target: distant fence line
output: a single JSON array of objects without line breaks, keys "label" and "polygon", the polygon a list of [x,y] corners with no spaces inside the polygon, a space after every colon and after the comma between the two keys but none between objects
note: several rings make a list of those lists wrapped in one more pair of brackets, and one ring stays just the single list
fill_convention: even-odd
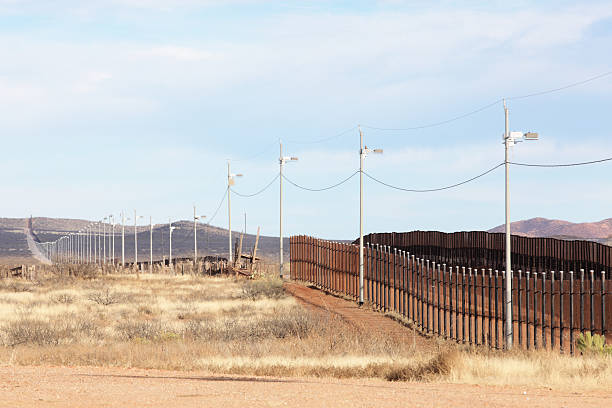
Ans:
[{"label": "distant fence line", "polygon": [[[466,344],[483,345],[493,348],[504,348],[504,334],[505,272],[499,269],[466,267],[462,265],[440,263],[410,252],[388,246],[367,245],[364,256],[364,300],[382,311],[397,313],[410,320],[423,333],[434,334]],[[553,349],[573,353],[576,335],[588,331],[610,337],[612,298],[608,295],[610,283],[605,271],[585,270],[562,272],[551,271],[515,272],[513,276],[513,337],[515,345],[529,349]],[[359,250],[357,245],[327,241],[306,236],[294,236],[290,238],[291,278],[307,282],[333,293],[349,297],[356,301],[359,297]]]},{"label": "distant fence line", "polygon": [[[491,268],[500,270],[505,269],[505,234],[479,231],[447,233],[435,231],[414,231],[410,232],[373,233],[364,237],[365,243],[384,245],[419,255],[437,263],[445,263],[449,265],[461,265],[474,268]],[[612,247],[591,241],[569,241],[550,238],[536,238],[511,235],[512,255],[511,265],[514,270],[537,272],[554,271],[578,271],[582,269],[612,273]]]}]

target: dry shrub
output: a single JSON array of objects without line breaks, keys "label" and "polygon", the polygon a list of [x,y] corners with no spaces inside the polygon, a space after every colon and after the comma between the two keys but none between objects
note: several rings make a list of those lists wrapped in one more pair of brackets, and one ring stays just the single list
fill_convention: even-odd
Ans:
[{"label": "dry shrub", "polygon": [[245,319],[238,317],[224,319],[220,321],[206,320],[199,321],[195,320],[189,321],[186,325],[183,333],[184,337],[193,340],[209,341],[213,340],[227,342],[241,340],[255,341],[270,338],[282,339],[291,337],[304,338],[311,334],[319,326],[319,321],[312,315],[298,308],[293,308],[288,311],[281,311],[256,319]]},{"label": "dry shrub", "polygon": [[121,339],[133,341],[165,341],[178,339],[180,335],[165,325],[158,321],[133,321],[129,320],[119,324],[116,329]]},{"label": "dry shrub", "polygon": [[72,295],[68,293],[61,293],[51,297],[51,301],[55,303],[62,304],[70,304],[74,303],[75,299],[76,298]]},{"label": "dry shrub", "polygon": [[52,271],[55,276],[72,277],[84,279],[92,279],[96,278],[100,275],[99,272],[98,266],[93,264],[54,264],[52,267]]},{"label": "dry shrub", "polygon": [[428,361],[411,366],[405,366],[392,368],[385,374],[385,378],[389,381],[430,381],[447,377],[453,368],[457,368],[461,360],[461,355],[457,350],[441,351]]},{"label": "dry shrub", "polygon": [[88,299],[100,305],[107,306],[114,304],[119,303],[124,300],[124,297],[117,293],[111,292],[109,288],[102,291],[98,291],[91,293],[88,297]]},{"label": "dry shrub", "polygon": [[25,317],[9,322],[0,329],[2,336],[4,345],[12,347],[20,344],[53,345],[81,341],[85,338],[100,338],[101,334],[97,326],[93,320],[80,318],[73,315],[65,315],[51,322],[40,319]]},{"label": "dry shrub", "polygon": [[16,293],[31,292],[33,291],[33,284],[29,283],[22,282],[11,280],[4,281],[0,280],[0,291],[12,292]]},{"label": "dry shrub", "polygon": [[286,295],[283,285],[283,282],[279,279],[257,279],[253,280],[249,280],[244,283],[242,287],[242,297],[251,300],[256,300],[261,298],[278,299],[285,297]]}]

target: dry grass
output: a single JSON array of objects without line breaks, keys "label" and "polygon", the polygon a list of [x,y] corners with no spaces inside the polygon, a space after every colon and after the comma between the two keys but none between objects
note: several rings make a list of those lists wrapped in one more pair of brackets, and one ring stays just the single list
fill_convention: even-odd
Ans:
[{"label": "dry grass", "polygon": [[486,384],[544,386],[562,388],[601,389],[609,386],[612,375],[612,358],[597,356],[571,357],[550,353],[503,353],[465,349],[440,341],[437,352],[423,354],[413,349],[411,338],[395,338],[351,326],[333,315],[306,310],[285,294],[280,282],[268,277],[255,281],[233,280],[228,278],[156,275],[107,275],[94,277],[88,275],[81,277],[48,278],[34,283],[11,279],[0,282],[0,364],[37,365],[41,364],[113,366],[187,370],[207,370],[214,373],[287,376],[376,377],[396,381],[439,381]]}]

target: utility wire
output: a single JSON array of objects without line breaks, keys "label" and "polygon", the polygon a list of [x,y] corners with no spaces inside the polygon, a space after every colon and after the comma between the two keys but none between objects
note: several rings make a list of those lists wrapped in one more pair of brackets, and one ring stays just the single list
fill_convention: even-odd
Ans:
[{"label": "utility wire", "polygon": [[567,167],[580,166],[612,161],[612,157],[602,159],[583,162],[570,163],[558,164],[537,164],[525,163],[509,162],[509,164],[520,166],[533,167]]},{"label": "utility wire", "polygon": [[229,188],[227,188],[226,187],[225,192],[217,208],[211,218],[207,220],[209,221],[206,223],[210,226],[211,223],[218,213],[227,195],[228,191]]},{"label": "utility wire", "polygon": [[258,191],[252,194],[243,194],[238,192],[233,189],[230,190],[239,196],[247,198],[256,196],[268,189],[279,177],[278,173],[267,185]]},{"label": "utility wire", "polygon": [[[266,148],[252,155],[243,158],[235,159],[230,159],[231,162],[240,162],[249,160],[260,156],[269,151],[271,146],[272,146],[272,143],[268,143]],[[274,142],[275,145],[278,142]]]},{"label": "utility wire", "polygon": [[424,189],[412,189],[404,188],[392,185],[384,182],[372,176],[365,172],[364,173],[367,177],[378,183],[393,189],[409,192],[421,193],[432,192],[440,191],[454,188],[467,183],[471,182],[492,172],[498,168],[504,165],[504,163],[501,163],[476,176],[471,178],[451,185],[438,188]]},{"label": "utility wire", "polygon": [[320,139],[315,140],[311,141],[286,140],[284,141],[290,144],[313,144],[325,142],[339,137],[352,131],[356,130],[359,127],[355,126],[351,128],[343,131],[334,135]]},{"label": "utility wire", "polygon": [[537,96],[543,95],[556,92],[570,88],[588,83],[607,76],[612,75],[612,71],[608,71],[599,75],[577,82],[566,85],[562,87],[546,90],[534,93],[506,98],[506,99],[511,100],[522,99]]},{"label": "utility wire", "polygon": [[287,182],[300,189],[313,192],[318,192],[332,189],[341,185],[348,181],[352,178],[357,174],[359,173],[359,170],[357,170],[348,177],[337,183],[333,185],[327,187],[321,188],[310,188],[299,185],[286,177],[284,174],[283,177]]},{"label": "utility wire", "polygon": [[470,116],[485,110],[501,102],[503,100],[500,98],[491,103],[469,112],[449,119],[437,122],[412,127],[400,128],[385,128],[375,127],[367,125],[360,125],[364,128],[373,130],[390,131],[399,131],[416,130],[439,126],[445,124]]},{"label": "utility wire", "polygon": [[[501,98],[493,102],[477,109],[458,116],[456,116],[446,120],[431,123],[418,126],[401,128],[383,128],[366,125],[361,126],[372,130],[389,131],[401,131],[416,130],[439,126],[445,124],[462,119],[480,112],[489,108],[504,100]],[[528,94],[505,98],[508,100],[513,100],[522,99],[558,92],[570,88],[585,84],[608,76],[612,75],[612,71],[608,71],[593,77],[566,85],[561,87],[550,89]]]}]

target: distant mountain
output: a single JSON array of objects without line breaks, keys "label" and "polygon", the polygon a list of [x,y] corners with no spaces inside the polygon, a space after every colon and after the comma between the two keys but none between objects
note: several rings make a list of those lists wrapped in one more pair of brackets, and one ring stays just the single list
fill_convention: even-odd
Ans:
[{"label": "distant mountain", "polygon": [[[553,220],[539,217],[510,223],[512,234],[521,235],[531,237],[552,237],[562,239],[577,239],[590,240],[609,244],[612,239],[612,218],[606,219],[598,222],[576,223],[560,220]],[[504,232],[504,225],[500,225],[487,232]]]},{"label": "distant mountain", "polygon": [[[0,218],[0,263],[36,263],[27,245],[27,234],[29,219]],[[85,220],[61,219],[37,217],[32,219],[32,230],[34,238],[40,242],[51,242],[68,233],[83,230],[93,222]],[[228,253],[228,230],[199,223],[197,229],[198,256],[212,255],[226,257]],[[172,234],[172,247],[173,257],[193,257],[194,233],[192,221],[178,221],[173,223],[175,229]],[[169,224],[155,224],[153,228],[153,258],[158,261],[169,256]],[[258,255],[271,262],[276,262],[279,251],[279,238],[261,234],[258,246]],[[139,225],[137,229],[138,241],[138,260],[148,260],[150,256],[150,225]],[[125,256],[127,263],[134,260],[134,226],[125,225]],[[114,257],[121,260],[121,225],[114,225]],[[251,251],[254,245],[256,236],[252,234],[246,234],[243,241],[242,252],[247,253]],[[107,228],[107,255],[112,255],[112,241],[108,238],[113,228],[107,223],[102,229]],[[289,238],[284,239],[284,256],[289,260]],[[240,236],[239,232],[233,231],[232,237],[235,243]]]}]

